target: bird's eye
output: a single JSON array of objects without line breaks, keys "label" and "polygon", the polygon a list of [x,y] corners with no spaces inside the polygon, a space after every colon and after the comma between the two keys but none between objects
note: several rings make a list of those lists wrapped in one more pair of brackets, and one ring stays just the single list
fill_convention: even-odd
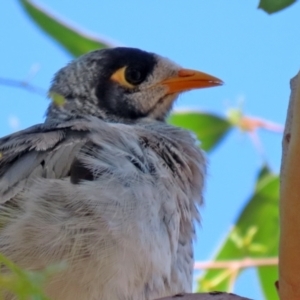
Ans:
[{"label": "bird's eye", "polygon": [[131,68],[129,67],[125,69],[125,79],[131,84],[135,85],[140,84],[143,80],[144,79],[142,75],[141,71],[135,68]]},{"label": "bird's eye", "polygon": [[140,70],[136,69],[138,68],[124,66],[126,67],[119,68],[111,77],[111,81],[112,80],[120,84],[120,85],[129,89],[135,88],[136,86],[137,85],[144,81],[146,74]]}]

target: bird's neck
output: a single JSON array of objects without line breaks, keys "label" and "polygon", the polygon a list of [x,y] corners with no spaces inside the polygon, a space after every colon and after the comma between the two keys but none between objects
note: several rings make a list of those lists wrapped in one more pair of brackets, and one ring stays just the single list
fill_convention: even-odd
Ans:
[{"label": "bird's neck", "polygon": [[165,122],[165,117],[161,118],[155,118],[155,116],[148,116],[141,118],[136,119],[126,118],[122,117],[122,111],[120,111],[120,115],[112,114],[102,109],[96,104],[91,101],[85,99],[75,98],[70,99],[64,99],[63,103],[58,103],[54,101],[51,102],[46,112],[46,123],[53,122],[59,123],[73,119],[84,118],[88,116],[93,116],[108,122],[130,124],[134,124],[138,123],[143,120],[154,121],[158,121]]},{"label": "bird's neck", "polygon": [[46,122],[50,122],[55,121],[59,122],[66,121],[72,119],[80,118],[88,116],[94,116],[104,120],[107,119],[107,114],[102,110],[94,103],[85,99],[80,99],[76,98],[74,99],[64,99],[63,103],[58,103],[54,101],[51,102],[46,113]]}]

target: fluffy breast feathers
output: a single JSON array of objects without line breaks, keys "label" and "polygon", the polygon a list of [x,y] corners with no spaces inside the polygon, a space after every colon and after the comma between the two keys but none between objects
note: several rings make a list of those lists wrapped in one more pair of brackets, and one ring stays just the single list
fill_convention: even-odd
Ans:
[{"label": "fluffy breast feathers", "polygon": [[67,263],[67,269],[52,280],[46,289],[49,296],[55,299],[126,299],[149,299],[191,290],[193,262],[192,240],[194,236],[193,221],[199,219],[197,206],[202,200],[203,178],[205,174],[205,159],[191,134],[187,131],[158,122],[144,120],[134,125],[107,123],[92,116],[62,123],[42,124],[0,139],[0,251],[24,268],[37,269],[62,261]]}]

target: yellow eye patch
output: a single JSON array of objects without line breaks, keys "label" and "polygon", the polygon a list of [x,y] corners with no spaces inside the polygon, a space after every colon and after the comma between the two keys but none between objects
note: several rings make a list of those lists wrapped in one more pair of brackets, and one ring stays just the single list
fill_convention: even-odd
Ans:
[{"label": "yellow eye patch", "polygon": [[136,87],[135,86],[128,82],[125,77],[125,73],[127,66],[126,66],[119,69],[111,76],[111,80],[112,80],[120,84],[121,86],[132,89],[132,88]]}]

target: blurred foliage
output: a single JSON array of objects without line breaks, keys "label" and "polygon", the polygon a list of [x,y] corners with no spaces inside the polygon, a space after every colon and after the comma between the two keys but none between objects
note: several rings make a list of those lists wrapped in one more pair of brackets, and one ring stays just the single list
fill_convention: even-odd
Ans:
[{"label": "blurred foliage", "polygon": [[259,7],[260,8],[264,10],[266,12],[270,14],[280,11],[296,2],[296,0],[260,0]]},{"label": "blurred foliage", "polygon": [[0,300],[5,299],[5,295],[12,293],[20,300],[26,299],[37,300],[50,300],[43,293],[43,284],[54,274],[61,271],[65,268],[65,264],[62,263],[57,265],[49,266],[43,270],[39,271],[27,271],[23,270],[15,264],[9,260],[0,253],[1,272],[0,273]]},{"label": "blurred foliage", "polygon": [[57,93],[53,92],[52,91],[49,95],[49,98],[52,100],[55,105],[59,106],[63,106],[66,100],[65,99],[63,96]]},{"label": "blurred foliage", "polygon": [[[112,47],[114,46],[107,40],[92,36],[78,29],[55,16],[45,10],[31,0],[18,0],[28,15],[39,27],[42,30],[70,54],[75,57],[79,56],[93,50]],[[261,0],[258,7],[269,13],[277,12],[296,2],[296,0]]]},{"label": "blurred foliage", "polygon": [[169,123],[178,126],[188,129],[194,132],[199,140],[201,141],[201,148],[208,152],[218,145],[232,127],[230,122],[225,119],[209,113],[205,113],[199,112],[192,111],[188,112],[174,112],[169,118]]},{"label": "blurred foliage", "polygon": [[[279,177],[271,173],[267,167],[263,167],[258,176],[255,189],[247,204],[243,210],[234,226],[228,234],[216,255],[214,260],[218,261],[235,260],[246,258],[263,258],[276,257],[279,239],[278,222],[279,224],[278,207],[279,181]],[[234,273],[227,269],[207,270],[199,280],[198,291],[225,290],[230,290]],[[278,296],[273,284],[277,279],[277,267],[273,266],[257,267],[261,281],[262,287],[267,299],[275,300]]]},{"label": "blurred foliage", "polygon": [[54,39],[60,45],[68,52],[73,56],[76,57],[93,50],[111,47],[110,43],[101,39],[93,37],[67,24],[63,20],[59,20],[59,19],[32,2],[28,0],[19,0],[21,5],[25,10],[28,15],[36,22],[43,31]]},{"label": "blurred foliage", "polygon": [[[268,168],[263,166],[260,171],[253,194],[238,218],[237,222],[228,234],[216,255],[214,260],[238,260],[246,258],[269,258],[277,256],[278,234],[278,200],[279,178],[270,172]],[[113,47],[108,41],[90,36],[59,19],[29,0],[17,0],[31,19],[47,34],[72,56],[76,57],[95,49]],[[241,127],[233,122],[231,118],[223,118],[213,114],[194,111],[187,112],[175,112],[168,118],[171,124],[192,130],[201,141],[201,146],[205,151],[210,151],[218,145],[230,130]],[[20,299],[47,299],[42,293],[42,285],[52,273],[60,270],[62,266],[50,267],[40,272],[24,271],[1,255],[0,261],[10,272],[0,273],[0,298],[3,290],[12,292]],[[237,277],[233,277],[230,269],[214,269],[206,271],[199,280],[198,291],[215,290],[229,290]],[[277,278],[277,266],[263,266],[257,268],[259,278],[266,299],[273,300],[278,298],[273,283]],[[278,11],[292,4],[296,0],[261,0],[258,7],[269,13]],[[59,95],[50,95],[53,101],[60,103],[65,100]],[[239,269],[236,276],[243,271]]]}]

